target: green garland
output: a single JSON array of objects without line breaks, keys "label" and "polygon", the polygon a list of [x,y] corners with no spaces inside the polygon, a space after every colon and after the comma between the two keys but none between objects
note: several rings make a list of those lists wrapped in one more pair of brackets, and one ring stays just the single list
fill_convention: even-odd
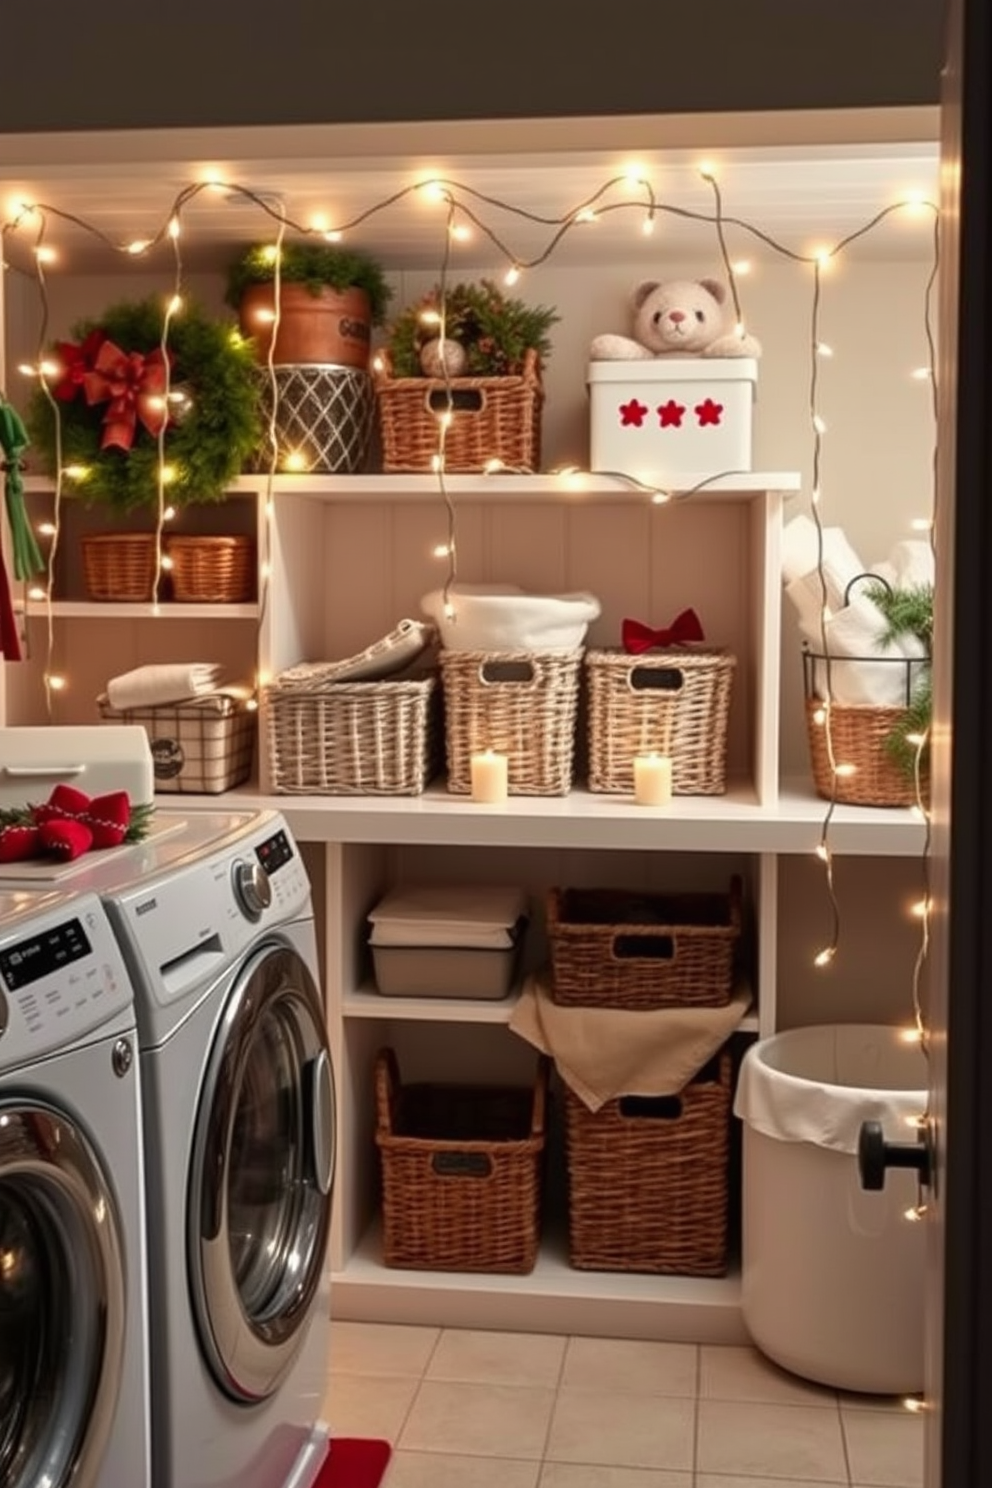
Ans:
[{"label": "green garland", "polygon": [[929,661],[932,653],[933,631],[933,585],[919,584],[900,589],[876,582],[866,592],[887,620],[887,627],[878,641],[882,650],[907,635],[913,635],[925,650],[926,662],[921,664],[905,711],[886,739],[886,746],[892,759],[911,778],[915,772],[917,747],[908,741],[915,735],[928,735],[920,757],[921,767],[929,764],[929,731],[932,721],[932,673]]},{"label": "green garland", "polygon": [[[551,354],[550,328],[560,320],[555,310],[545,307],[533,307],[520,300],[508,297],[491,281],[485,279],[476,284],[458,284],[447,290],[445,297],[445,336],[463,346],[467,357],[465,376],[520,375],[525,352],[532,348],[545,363]],[[389,350],[394,374],[398,377],[422,376],[419,357],[423,346],[438,335],[437,327],[421,320],[425,311],[440,311],[441,293],[439,285],[400,315],[390,328]]]},{"label": "green garland", "polygon": [[[314,297],[325,286],[342,292],[352,287],[363,290],[369,299],[372,322],[376,327],[383,324],[392,293],[380,264],[362,250],[338,248],[315,243],[284,242],[280,251],[280,281],[288,283],[302,283]],[[251,285],[269,283],[274,279],[274,244],[257,244],[246,248],[228,270],[225,300],[233,308],[238,309],[245,289]]]},{"label": "green garland", "polygon": [[[192,402],[184,418],[166,431],[166,462],[174,468],[174,478],[166,488],[169,505],[220,501],[258,448],[262,432],[257,371],[250,347],[233,328],[209,318],[188,300],[170,322],[168,344],[172,359],[169,384],[186,389]],[[100,448],[106,404],[88,405],[81,388],[71,402],[56,400],[61,422],[63,466],[83,466],[89,473],[80,488],[86,499],[126,511],[155,502],[157,494],[158,440],[138,422],[130,451]],[[124,352],[151,353],[160,347],[165,309],[163,299],[152,297],[141,301],[116,304],[98,318],[84,320],[73,327],[72,338],[79,343],[94,331],[101,331]],[[40,386],[33,395],[26,414],[32,442],[42,455],[48,474],[56,473],[56,420],[50,399]],[[46,355],[57,364],[60,351],[55,347]]]}]

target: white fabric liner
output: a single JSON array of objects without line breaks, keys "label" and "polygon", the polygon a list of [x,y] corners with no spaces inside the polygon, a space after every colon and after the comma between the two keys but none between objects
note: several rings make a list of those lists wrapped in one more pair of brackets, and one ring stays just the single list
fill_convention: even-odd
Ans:
[{"label": "white fabric liner", "polygon": [[527,896],[521,888],[460,885],[456,886],[414,886],[394,889],[385,895],[367,916],[373,927],[369,943],[381,947],[419,947],[475,949],[504,949],[513,944],[513,929],[527,914]]},{"label": "white fabric liner", "polygon": [[438,627],[444,647],[456,651],[499,651],[568,652],[582,646],[589,623],[600,616],[600,600],[586,592],[557,595],[530,594],[513,585],[466,585],[455,585],[449,594],[454,618],[445,615],[445,595],[440,589],[422,597],[421,606]]},{"label": "white fabric liner", "polygon": [[164,705],[182,701],[214,691],[223,673],[223,667],[218,663],[194,662],[145,665],[110,679],[106,687],[107,696],[113,708],[124,711],[146,706]]},{"label": "white fabric liner", "polygon": [[787,1031],[752,1045],[742,1062],[733,1112],[757,1132],[782,1141],[803,1142],[843,1153],[856,1154],[861,1125],[865,1121],[880,1121],[888,1141],[913,1141],[911,1122],[923,1114],[926,1102],[926,1064],[918,1043],[904,1040],[901,1029],[874,1025],[826,1025]]}]

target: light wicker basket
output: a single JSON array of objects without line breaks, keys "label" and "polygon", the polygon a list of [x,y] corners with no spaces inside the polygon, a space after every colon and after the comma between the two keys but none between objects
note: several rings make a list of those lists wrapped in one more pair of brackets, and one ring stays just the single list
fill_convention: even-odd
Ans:
[{"label": "light wicker basket", "polygon": [[285,794],[373,795],[420,795],[440,765],[440,691],[435,674],[372,681],[338,682],[328,680],[324,665],[316,663],[292,668],[292,674],[276,679],[266,690],[267,740],[273,792]]},{"label": "light wicker basket", "polygon": [[574,747],[583,651],[560,653],[506,652],[460,652],[441,650],[440,659],[444,688],[448,791],[463,794],[471,792],[471,761],[473,754],[489,750],[507,755],[508,794],[542,796],[565,795],[570,790],[574,772]]},{"label": "light wicker basket", "polygon": [[402,1085],[395,1054],[387,1048],[378,1055],[375,1071],[377,1125],[376,1140],[382,1160],[383,1262],[389,1267],[468,1272],[528,1274],[536,1263],[540,1234],[542,1172],[545,1141],[548,1064],[540,1059],[533,1089],[433,1084]]},{"label": "light wicker basket", "polygon": [[255,543],[251,537],[242,535],[220,536],[173,536],[166,538],[165,550],[170,560],[173,599],[182,603],[237,603],[250,601],[255,595]]},{"label": "light wicker basket", "polygon": [[[817,794],[824,799],[847,805],[878,807],[907,807],[916,804],[916,785],[913,776],[902,769],[889,752],[889,738],[907,714],[904,707],[831,702],[829,708],[830,732],[828,743],[825,703],[817,694],[817,688],[828,675],[828,666],[836,671],[859,664],[858,659],[828,658],[807,649],[803,653],[806,722],[812,773]],[[900,658],[865,658],[863,663],[874,668],[901,669],[908,703],[924,662]],[[929,794],[929,772],[925,758],[920,782],[925,801]],[[854,768],[834,776],[830,756],[831,744],[835,762]]]},{"label": "light wicker basket", "polygon": [[539,357],[533,349],[526,351],[521,374],[495,377],[455,377],[447,381],[422,377],[393,378],[388,357],[384,352],[376,359],[382,364],[375,374],[382,440],[383,469],[384,473],[431,472],[439,449],[439,415],[450,408],[451,420],[444,441],[445,470],[450,473],[482,473],[493,458],[517,471],[534,472],[540,468],[541,440],[541,415],[544,398]]},{"label": "light wicker basket", "polygon": [[732,1060],[726,1048],[675,1097],[619,1097],[592,1113],[569,1089],[565,1090],[571,1266],[580,1269],[718,1277],[727,1270],[729,1191],[729,1151]]},{"label": "light wicker basket", "polygon": [[633,762],[635,755],[652,753],[671,756],[674,793],[684,795],[713,795],[725,792],[728,720],[736,658],[724,650],[701,650],[677,648],[634,656],[615,651],[590,651],[586,657],[589,721],[589,788],[594,792],[633,793]]},{"label": "light wicker basket", "polygon": [[250,775],[254,754],[258,715],[245,697],[217,693],[174,704],[119,710],[112,707],[104,695],[97,700],[101,719],[106,724],[141,725],[147,733],[151,750],[156,793],[219,794],[244,782]]},{"label": "light wicker basket", "polygon": [[547,903],[547,927],[551,956],[553,1001],[559,1005],[648,1010],[669,1006],[726,1007],[732,996],[738,945],[742,928],[742,882],[735,875],[727,893],[635,893],[624,890],[551,889]]},{"label": "light wicker basket", "polygon": [[85,586],[90,599],[101,602],[144,602],[152,600],[156,575],[156,541],[153,533],[134,532],[83,536],[82,543]]}]

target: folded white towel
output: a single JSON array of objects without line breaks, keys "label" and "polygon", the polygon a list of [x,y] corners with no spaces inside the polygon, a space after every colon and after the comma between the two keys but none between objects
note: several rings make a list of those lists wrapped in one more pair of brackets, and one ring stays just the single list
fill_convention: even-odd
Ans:
[{"label": "folded white towel", "polygon": [[143,666],[109,680],[106,691],[110,705],[119,711],[178,702],[214,691],[224,669],[220,664],[198,662]]}]

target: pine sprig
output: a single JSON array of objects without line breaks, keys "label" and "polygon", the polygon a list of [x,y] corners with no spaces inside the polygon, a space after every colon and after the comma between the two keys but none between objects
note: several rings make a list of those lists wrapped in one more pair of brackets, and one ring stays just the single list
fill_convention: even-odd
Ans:
[{"label": "pine sprig", "polygon": [[[533,348],[544,363],[551,354],[550,328],[561,318],[549,307],[531,306],[521,300],[506,296],[493,281],[484,279],[477,283],[461,283],[447,289],[444,297],[445,337],[459,343],[466,352],[465,376],[493,376],[520,375],[526,351]],[[424,323],[424,313],[441,311],[441,293],[439,285],[401,314],[390,328],[389,350],[396,377],[421,376],[420,353],[424,346],[438,335],[436,323]]]},{"label": "pine sprig", "polygon": [[[919,584],[900,589],[878,583],[869,587],[868,594],[886,619],[887,627],[878,640],[881,650],[911,634],[922,644],[926,659],[918,665],[918,675],[913,685],[907,707],[886,739],[886,748],[891,758],[906,775],[913,777],[919,752],[921,768],[929,765],[929,732],[932,721],[932,674],[930,665],[933,637],[933,584]],[[910,739],[927,734],[927,742],[921,751]]]}]

